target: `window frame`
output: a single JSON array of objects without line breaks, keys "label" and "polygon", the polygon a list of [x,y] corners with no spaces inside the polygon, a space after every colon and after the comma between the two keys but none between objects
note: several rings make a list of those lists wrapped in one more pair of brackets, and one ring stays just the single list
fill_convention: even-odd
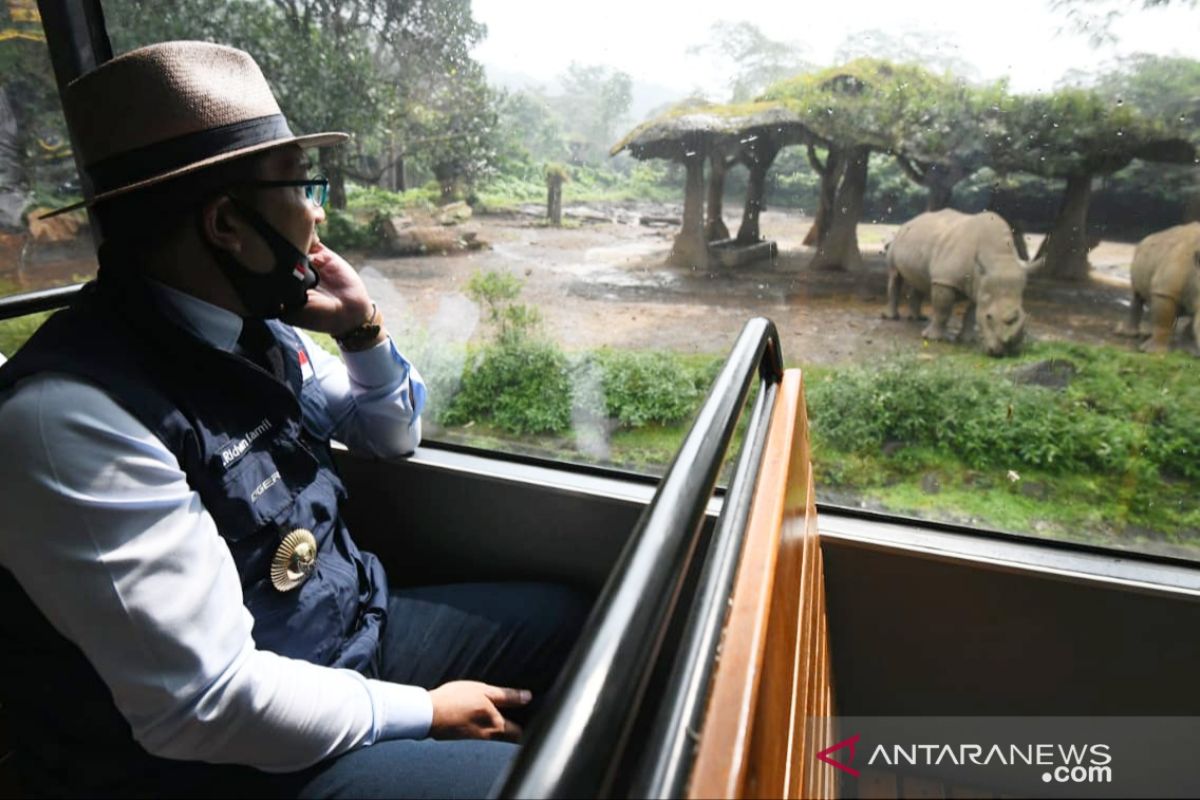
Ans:
[{"label": "window frame", "polygon": [[[910,547],[924,534],[939,535],[944,554],[977,557],[981,551],[969,541],[990,542],[998,547],[1029,546],[1077,557],[1076,569],[1091,574],[1104,559],[1126,560],[1144,564],[1200,571],[1200,554],[1194,559],[990,529],[818,502],[819,516],[840,522],[830,528],[830,534],[843,538],[864,535],[864,525],[890,534],[876,536],[879,546]],[[37,0],[60,95],[68,82],[112,58],[113,54],[104,19],[101,0]],[[432,440],[421,448],[434,452],[486,459],[491,462],[554,470],[584,482],[590,477],[650,486],[658,483],[658,478],[613,467],[591,465]],[[0,321],[67,306],[83,284],[23,293],[0,298]],[[75,155],[81,181],[86,180]],[[718,486],[716,497],[721,498],[725,491]],[[951,543],[956,540],[964,544],[960,549]],[[1023,559],[1028,566],[1034,563],[1028,558]],[[92,214],[93,231],[98,230]]]}]

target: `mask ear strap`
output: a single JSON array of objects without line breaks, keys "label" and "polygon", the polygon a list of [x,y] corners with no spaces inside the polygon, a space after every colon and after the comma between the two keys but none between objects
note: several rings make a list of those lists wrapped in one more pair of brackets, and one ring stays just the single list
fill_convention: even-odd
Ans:
[{"label": "mask ear strap", "polygon": [[278,262],[289,261],[291,270],[307,289],[315,288],[319,283],[319,275],[312,267],[308,256],[297,248],[281,234],[257,211],[229,193],[229,200],[245,217],[250,224],[267,242]]}]

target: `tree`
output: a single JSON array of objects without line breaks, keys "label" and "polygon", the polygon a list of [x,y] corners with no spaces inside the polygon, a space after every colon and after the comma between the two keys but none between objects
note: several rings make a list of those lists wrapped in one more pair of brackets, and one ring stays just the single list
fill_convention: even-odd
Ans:
[{"label": "tree", "polygon": [[1019,171],[1067,181],[1059,213],[1043,246],[1048,276],[1080,280],[1088,275],[1087,214],[1094,177],[1112,174],[1136,159],[1190,164],[1196,157],[1195,148],[1184,140],[1173,136],[1165,123],[1145,116],[1128,105],[1111,103],[1096,93],[1078,89],[1065,89],[1046,95],[1009,97],[1002,110],[1006,133],[992,139],[991,163],[998,172]]},{"label": "tree", "polygon": [[564,92],[553,101],[572,146],[572,160],[577,163],[596,161],[605,154],[617,138],[617,132],[625,121],[632,101],[632,78],[626,73],[600,65],[583,65],[572,62],[565,73],[559,78]]},{"label": "tree", "polygon": [[899,132],[905,128],[905,121],[927,107],[927,98],[936,93],[940,79],[918,65],[898,65],[875,59],[860,59],[847,64],[799,76],[772,86],[763,99],[784,101],[817,139],[808,146],[811,165],[821,175],[821,202],[811,235],[818,248],[812,264],[813,268],[842,269],[857,267],[861,262],[856,230],[863,208],[871,151],[896,152]]},{"label": "tree", "polygon": [[[367,144],[380,149],[391,147],[407,153],[407,146],[394,140],[412,138],[406,124],[415,106],[438,106],[432,98],[442,91],[443,80],[472,64],[468,51],[487,31],[472,18],[469,0],[231,0],[111,0],[107,5],[116,50],[170,38],[193,38],[230,44],[249,51],[262,67],[293,129],[300,133],[318,130],[347,130],[353,134],[359,155]],[[332,206],[345,206],[345,177],[352,169],[344,148],[323,148],[319,154],[320,166],[330,181]],[[468,93],[463,102],[478,99]]]},{"label": "tree", "polygon": [[857,31],[848,35],[835,52],[834,59],[836,63],[847,63],[860,58],[873,58],[894,63],[918,64],[936,73],[950,73],[964,79],[974,79],[978,70],[969,62],[952,53],[960,49],[949,32],[924,29],[919,30],[891,31],[875,28]]},{"label": "tree", "polygon": [[1066,77],[1065,86],[1089,89],[1115,104],[1128,104],[1149,117],[1162,120],[1169,128],[1178,128],[1180,133],[1200,138],[1200,61],[1183,57],[1137,53],[1120,57],[1103,69],[1094,73],[1076,71]]},{"label": "tree", "polygon": [[503,155],[509,159],[530,163],[535,161],[556,162],[563,159],[567,152],[562,124],[552,110],[549,101],[541,91],[524,90],[506,94],[500,97],[497,109],[502,140],[501,144]]},{"label": "tree", "polygon": [[0,229],[20,227],[22,215],[35,191],[54,191],[74,173],[69,142],[60,106],[53,72],[35,4],[30,0],[8,3],[8,17],[0,43]]},{"label": "tree", "polygon": [[1116,37],[1112,30],[1112,25],[1124,15],[1133,10],[1147,10],[1172,6],[1196,7],[1199,0],[1049,0],[1049,5],[1052,10],[1064,12],[1067,22],[1066,30],[1087,36],[1093,48],[1115,41]]},{"label": "tree", "polygon": [[988,164],[989,141],[1003,132],[995,111],[1008,90],[1003,81],[977,88],[949,76],[927,82],[929,93],[905,108],[899,118],[895,133],[894,150],[897,162],[910,179],[929,190],[926,210],[933,211],[950,207],[954,186]]},{"label": "tree", "polygon": [[496,158],[498,141],[497,110],[498,95],[487,84],[483,69],[477,63],[471,62],[433,86],[423,104],[412,109],[413,119],[419,122],[426,144],[422,147],[421,158],[428,166],[439,183],[443,202],[466,198],[477,181],[492,172]]},{"label": "tree", "polygon": [[773,40],[751,23],[744,21],[733,23],[726,20],[719,20],[711,25],[709,39],[706,43],[687,48],[687,54],[715,58],[724,62],[729,75],[730,103],[748,102],[776,82],[812,68],[805,56],[805,47],[798,43]]}]

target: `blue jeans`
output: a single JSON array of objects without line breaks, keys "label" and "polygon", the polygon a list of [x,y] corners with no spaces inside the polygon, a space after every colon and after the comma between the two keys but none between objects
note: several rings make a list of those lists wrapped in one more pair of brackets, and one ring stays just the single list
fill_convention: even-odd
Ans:
[{"label": "blue jeans", "polygon": [[[590,598],[560,585],[529,583],[495,583],[421,587],[393,591],[381,644],[378,674],[375,678],[432,688],[451,680],[466,679],[533,691],[534,701],[523,711],[506,715],[523,725],[540,708],[576,638],[590,608]],[[518,749],[513,743],[479,741],[441,741],[387,740],[328,760],[295,774],[271,775],[249,768],[187,764],[165,776],[169,782],[149,792],[155,795],[182,793],[207,796],[326,798],[451,798],[484,797],[504,773]]]}]

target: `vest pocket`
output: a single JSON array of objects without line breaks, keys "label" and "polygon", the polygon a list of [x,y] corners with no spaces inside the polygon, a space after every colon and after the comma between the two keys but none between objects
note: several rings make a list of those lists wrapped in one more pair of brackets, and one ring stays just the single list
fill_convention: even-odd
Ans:
[{"label": "vest pocket", "polygon": [[205,498],[205,505],[216,520],[222,536],[231,541],[238,541],[272,523],[284,514],[294,502],[297,490],[292,487],[300,484],[287,473],[286,468],[266,453],[249,453],[223,476],[220,489],[213,498]]}]

